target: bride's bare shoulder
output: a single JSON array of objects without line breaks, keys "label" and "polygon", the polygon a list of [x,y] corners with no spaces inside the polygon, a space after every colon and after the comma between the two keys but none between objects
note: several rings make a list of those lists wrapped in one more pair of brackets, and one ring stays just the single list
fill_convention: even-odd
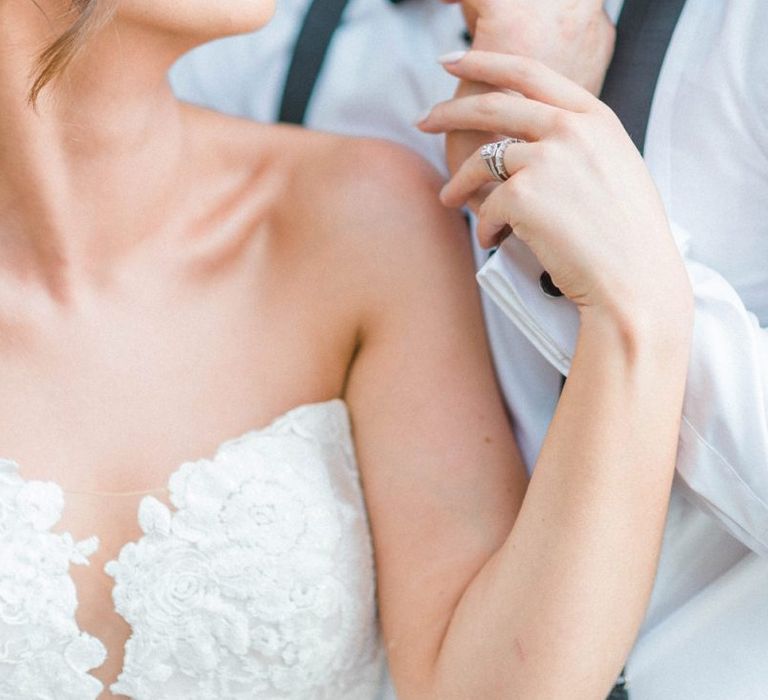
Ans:
[{"label": "bride's bare shoulder", "polygon": [[380,270],[390,271],[387,283],[398,283],[392,276],[415,274],[429,259],[436,263],[443,256],[467,258],[466,227],[460,214],[444,208],[437,197],[444,180],[426,161],[403,146],[379,139],[348,137],[285,125],[267,125],[201,112],[194,117],[204,122],[207,157],[267,174],[276,191],[276,225],[286,238],[306,246],[316,260],[333,261],[335,272],[342,273],[343,261],[360,274],[384,274]]},{"label": "bride's bare shoulder", "polygon": [[299,204],[294,211],[296,215],[315,222],[315,236],[323,229],[348,256],[357,255],[395,262],[402,268],[404,257],[414,261],[438,245],[451,247],[451,231],[465,232],[466,228],[462,217],[455,211],[448,210],[439,202],[438,195],[444,180],[423,158],[401,145],[380,139],[356,138],[303,130],[293,154],[291,200]]}]

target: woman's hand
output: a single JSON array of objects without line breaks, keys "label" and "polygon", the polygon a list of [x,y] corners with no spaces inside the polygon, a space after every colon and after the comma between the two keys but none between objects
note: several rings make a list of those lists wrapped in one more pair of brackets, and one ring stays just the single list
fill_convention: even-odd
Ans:
[{"label": "woman's hand", "polygon": [[[615,27],[603,7],[603,0],[535,0],[462,0],[462,6],[472,40],[472,49],[527,56],[536,59],[596,94],[600,92],[613,51],[615,40]],[[457,131],[448,135],[446,142],[446,160],[452,172],[473,152],[489,139],[482,132],[468,131]],[[455,96],[464,96],[489,91],[489,86],[461,81]]]},{"label": "woman's hand", "polygon": [[495,86],[497,91],[457,98],[437,105],[418,127],[432,133],[475,130],[525,139],[525,143],[510,143],[503,158],[510,180],[496,186],[478,151],[466,160],[440,194],[444,204],[455,208],[468,202],[478,215],[477,234],[482,245],[493,247],[509,229],[529,246],[563,293],[582,307],[604,307],[625,317],[647,308],[654,314],[669,309],[676,299],[690,297],[690,290],[682,261],[673,240],[661,200],[642,159],[615,114],[589,92],[533,59],[474,50],[445,65],[445,69],[463,80]]}]

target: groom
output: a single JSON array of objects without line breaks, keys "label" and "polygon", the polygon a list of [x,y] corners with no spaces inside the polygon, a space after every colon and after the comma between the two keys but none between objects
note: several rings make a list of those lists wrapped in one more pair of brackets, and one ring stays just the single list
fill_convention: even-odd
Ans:
[{"label": "groom", "polygon": [[[477,48],[532,55],[602,95],[623,120],[656,180],[687,266],[696,298],[696,326],[678,463],[658,577],[646,620],[627,664],[628,689],[617,683],[616,698],[627,692],[632,700],[729,700],[768,697],[764,682],[768,672],[768,80],[768,46],[763,37],[768,21],[766,0],[607,0],[466,0],[463,9]],[[317,128],[392,138],[419,150],[439,168],[445,168],[441,142],[411,128],[419,113],[453,94],[454,84],[433,59],[437,55],[466,47],[461,9],[428,0],[347,0],[278,2],[276,22],[261,33],[204,47],[176,68],[173,79],[182,97],[252,117],[272,120],[280,114]],[[530,255],[511,238],[494,257],[476,247],[477,261],[488,293],[483,300],[499,378],[515,422],[517,437],[527,464],[533,464],[557,402],[562,375],[568,373],[577,316],[567,300],[558,297]],[[448,159],[453,167],[489,135],[457,134],[448,141]],[[611,58],[616,20],[616,50]]]}]

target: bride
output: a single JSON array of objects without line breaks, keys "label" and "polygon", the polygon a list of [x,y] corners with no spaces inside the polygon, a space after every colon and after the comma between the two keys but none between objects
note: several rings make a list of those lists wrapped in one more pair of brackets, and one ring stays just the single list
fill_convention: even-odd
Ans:
[{"label": "bride", "polygon": [[[512,223],[500,198],[487,224],[514,223],[582,313],[582,328],[571,376],[529,485],[492,374],[461,216],[441,207],[436,176],[415,157],[389,144],[240,121],[177,103],[166,84],[166,70],[179,55],[198,43],[261,26],[272,12],[271,0],[76,0],[4,0],[0,7],[0,456],[0,698],[271,699],[371,700],[377,696],[387,658],[401,698],[599,698],[607,693],[633,641],[650,591],[673,470],[691,321],[690,292],[652,186],[623,133],[593,98],[533,62],[510,77],[524,105],[529,155],[546,154],[548,166],[515,192],[532,205]],[[443,196],[457,205],[483,183],[469,161]],[[567,138],[574,111],[606,132],[599,146]],[[599,221],[611,176],[621,175],[623,205],[607,223]],[[425,128],[440,130],[453,118],[445,106]]]}]

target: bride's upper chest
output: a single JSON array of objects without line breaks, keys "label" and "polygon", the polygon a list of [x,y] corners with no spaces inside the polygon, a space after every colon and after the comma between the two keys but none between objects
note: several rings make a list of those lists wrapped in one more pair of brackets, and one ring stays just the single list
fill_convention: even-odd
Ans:
[{"label": "bride's upper chest", "polygon": [[[72,304],[46,307],[30,303],[28,310],[14,313],[0,293],[0,454],[24,465],[26,478],[55,480],[69,490],[132,491],[165,486],[171,466],[213,451],[222,440],[267,422],[291,407],[341,393],[352,347],[350,337],[354,331],[330,311],[334,294],[317,291],[303,307],[291,299],[281,299],[273,283],[256,284],[244,279],[174,286],[168,278],[153,288],[127,283]],[[286,276],[286,291],[299,280]]]}]

